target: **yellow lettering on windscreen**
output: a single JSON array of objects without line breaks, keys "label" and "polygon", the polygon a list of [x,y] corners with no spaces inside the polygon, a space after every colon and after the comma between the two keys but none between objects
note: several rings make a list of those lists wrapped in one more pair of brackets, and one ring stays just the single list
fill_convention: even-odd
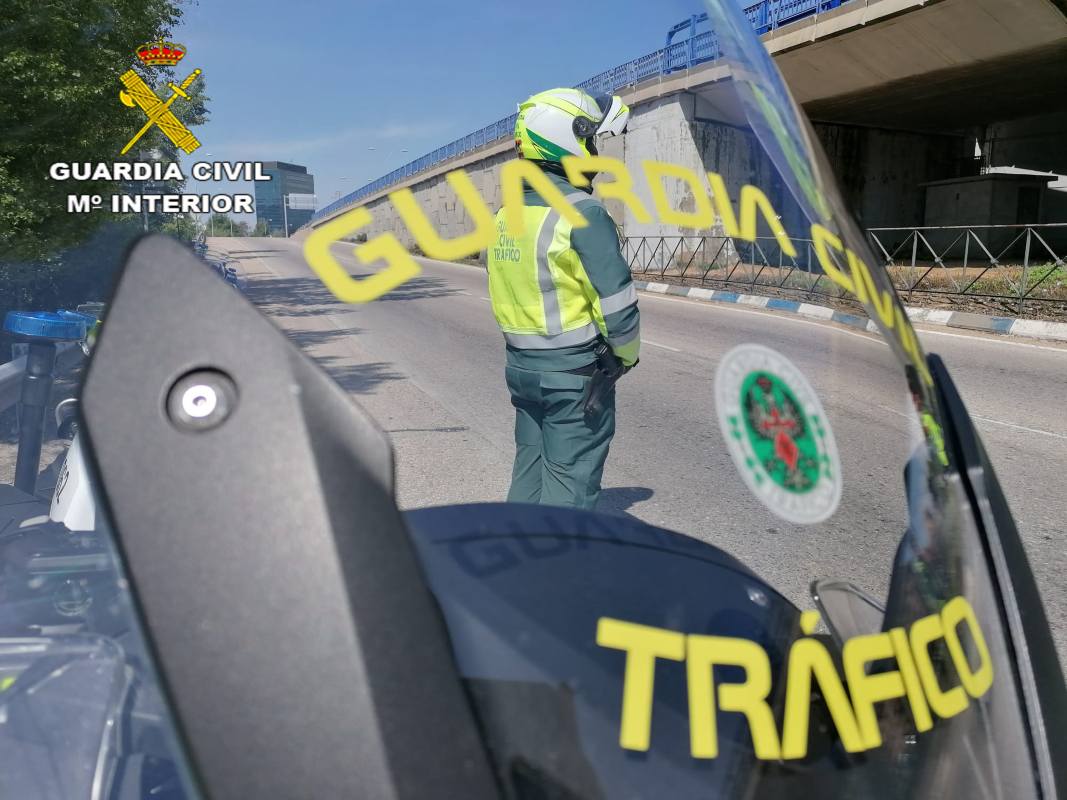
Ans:
[{"label": "yellow lettering on windscreen", "polygon": [[454,171],[445,177],[474,224],[474,229],[471,233],[448,240],[441,238],[418,204],[410,189],[403,188],[389,194],[390,200],[421,250],[427,257],[442,260],[457,260],[482,249],[482,242],[493,238],[493,215],[467,174],[462,171]]},{"label": "yellow lettering on windscreen", "polygon": [[[590,186],[590,175],[602,174],[612,180],[600,180],[596,190],[601,197],[621,201],[640,223],[655,222],[701,231],[720,226],[723,236],[754,242],[758,239],[761,218],[785,255],[795,258],[798,253],[769,197],[757,186],[745,185],[740,188],[736,212],[722,175],[709,171],[701,175],[681,165],[645,160],[641,164],[645,185],[655,213],[651,214],[634,190],[634,178],[622,161],[602,156],[564,158],[562,163],[569,181],[578,188]],[[368,266],[383,260],[386,268],[363,280],[352,279],[331,254],[329,246],[371,223],[370,210],[361,206],[313,229],[305,244],[305,256],[310,266],[334,295],[346,303],[369,302],[419,273],[419,267],[390,232],[377,235],[355,251],[360,262]],[[817,222],[809,229],[813,248],[820,266],[828,278],[862,303],[888,334],[893,335],[928,385],[933,382],[911,326],[892,292],[876,283],[868,265],[835,234]],[[407,187],[395,190],[387,196],[421,251],[431,258],[455,261],[487,250],[498,236],[488,205],[464,169],[450,171],[445,178],[475,226],[471,232],[448,240],[441,236]],[[524,195],[527,185],[576,229],[589,223],[538,165],[522,158],[506,162],[500,169],[500,186],[509,236],[518,240],[526,231]],[[678,188],[692,211],[676,207],[667,191],[667,182]]]},{"label": "yellow lettering on windscreen", "polygon": [[624,650],[627,654],[624,679],[620,737],[620,745],[626,749],[643,751],[648,749],[650,739],[656,658],[681,661],[685,658],[685,637],[679,633],[603,617],[598,623],[597,642],[601,647]]},{"label": "yellow lettering on windscreen", "polygon": [[[773,716],[767,698],[771,689],[770,663],[766,651],[756,643],[748,640],[729,637],[690,635],[687,639],[686,659],[688,684],[691,751],[694,758],[714,758],[718,757],[717,710],[743,714],[747,720],[757,758],[776,761],[782,755]],[[717,666],[734,666],[744,671],[744,680],[740,682],[720,683],[716,688],[712,669]]]},{"label": "yellow lettering on windscreen", "polygon": [[[634,191],[634,179],[624,162],[603,156],[564,158],[562,163],[570,183],[579,188],[590,185],[590,175],[602,174],[613,179],[599,181],[597,191],[602,198],[622,201],[639,222],[656,221],[700,230],[711,229],[719,219],[724,235],[755,243],[758,236],[758,221],[761,217],[786,255],[794,257],[798,254],[769,198],[756,186],[742,186],[736,214],[721,175],[705,173],[710,189],[703,184],[701,176],[681,165],[654,161],[642,161],[642,172],[657,215],[653,217]],[[348,303],[364,303],[379,297],[420,272],[418,266],[390,232],[374,236],[356,250],[358,260],[368,266],[382,259],[386,269],[362,280],[353,279],[332,254],[329,247],[372,223],[371,211],[362,205],[314,228],[304,244],[305,257],[316,274],[337,298]],[[477,254],[489,247],[497,236],[490,209],[467,173],[461,169],[448,172],[445,178],[474,225],[473,231],[450,239],[443,238],[418,203],[411,189],[404,187],[392,191],[387,198],[422,252],[432,258],[454,261]],[[504,163],[500,171],[500,186],[509,234],[517,239],[525,233],[524,195],[527,185],[576,229],[588,225],[587,221],[537,165],[521,158]],[[692,200],[693,211],[684,211],[672,205],[664,181],[681,182],[683,196]]]},{"label": "yellow lettering on windscreen", "polygon": [[375,236],[365,245],[355,249],[353,253],[360,263],[370,266],[380,259],[386,263],[386,268],[360,280],[351,277],[348,270],[338,262],[332,250],[332,245],[352,235],[372,222],[371,212],[362,206],[314,229],[307,238],[304,245],[305,258],[325,286],[341,301],[347,303],[365,303],[383,295],[419,274],[421,269],[392,233]]},{"label": "yellow lettering on windscreen", "polygon": [[[802,636],[793,642],[786,660],[783,722],[780,736],[770,704],[772,678],[770,657],[761,645],[747,639],[689,634],[603,617],[597,623],[597,645],[625,653],[619,739],[621,748],[643,752],[650,749],[657,660],[684,661],[689,704],[690,750],[693,758],[714,759],[720,754],[717,714],[736,713],[745,719],[756,758],[765,760],[800,759],[807,757],[812,697],[816,685],[845,751],[855,753],[877,748],[883,743],[877,707],[891,701],[901,701],[909,708],[917,731],[926,732],[935,724],[931,712],[944,720],[959,714],[991,688],[994,672],[988,647],[972,607],[964,597],[955,597],[938,613],[917,620],[908,631],[902,628],[847,640],[842,651],[843,677],[823,641],[813,636],[814,622],[810,617],[802,619]],[[944,687],[933,665],[929,648],[939,641],[948,649],[959,684]],[[734,667],[744,676],[740,681],[715,682],[715,667]],[[973,647],[969,657],[959,637],[964,628]]]}]

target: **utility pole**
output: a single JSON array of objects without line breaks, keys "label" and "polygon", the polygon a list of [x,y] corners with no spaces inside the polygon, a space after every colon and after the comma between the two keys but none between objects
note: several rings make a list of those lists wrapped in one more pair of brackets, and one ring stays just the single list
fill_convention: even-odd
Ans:
[{"label": "utility pole", "polygon": [[289,237],[288,225],[287,220],[287,204],[289,195],[286,194],[282,195],[283,205],[283,215],[284,235],[285,239]]}]

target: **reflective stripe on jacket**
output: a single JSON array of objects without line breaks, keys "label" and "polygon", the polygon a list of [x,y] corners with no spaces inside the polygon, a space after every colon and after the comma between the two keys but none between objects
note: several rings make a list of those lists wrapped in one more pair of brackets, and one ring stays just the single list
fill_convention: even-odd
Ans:
[{"label": "reflective stripe on jacket", "polygon": [[494,314],[509,346],[524,351],[547,350],[591,344],[602,335],[627,365],[636,362],[639,351],[639,327],[636,307],[637,296],[626,262],[622,259],[614,226],[600,202],[584,192],[572,192],[566,197],[586,218],[590,225],[576,230],[551,207],[528,204],[524,207],[525,234],[514,238],[508,232],[503,209],[496,215],[496,238],[487,253],[490,293]]}]

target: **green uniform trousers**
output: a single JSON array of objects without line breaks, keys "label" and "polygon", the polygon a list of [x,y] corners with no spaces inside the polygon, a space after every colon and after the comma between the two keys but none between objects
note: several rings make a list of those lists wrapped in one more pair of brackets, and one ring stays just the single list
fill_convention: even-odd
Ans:
[{"label": "green uniform trousers", "polygon": [[508,501],[594,509],[600,494],[602,474],[615,428],[615,398],[614,387],[605,399],[602,411],[595,415],[584,415],[582,404],[584,390],[591,378],[566,372],[536,371],[507,366],[506,380],[516,412],[515,435],[516,453]]}]

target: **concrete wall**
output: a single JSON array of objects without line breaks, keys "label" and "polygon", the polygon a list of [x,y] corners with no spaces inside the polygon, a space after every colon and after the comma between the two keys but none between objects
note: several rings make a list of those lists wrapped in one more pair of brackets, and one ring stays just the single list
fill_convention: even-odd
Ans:
[{"label": "concrete wall", "polygon": [[973,158],[973,139],[961,136],[944,136],[821,123],[814,126],[846,201],[864,227],[923,225],[925,183],[959,176],[978,168]]},{"label": "concrete wall", "polygon": [[[1067,175],[1067,112],[1060,112],[995,123],[987,127],[983,149],[987,165],[992,167],[1011,166]],[[1067,73],[1067,58],[1061,69]]]},{"label": "concrete wall", "polygon": [[[714,122],[701,116],[697,98],[683,94],[657,100],[635,110],[624,142],[623,157],[632,174],[637,178],[637,194],[650,210],[654,207],[650,191],[644,179],[641,162],[650,159],[682,165],[701,177],[705,192],[709,189],[704,173],[712,170],[723,177],[728,191],[735,204],[742,185],[753,184],[762,187],[785,222],[792,200],[784,195],[776,171],[752,134],[735,126]],[[641,224],[628,211],[621,221],[627,236],[704,235],[721,233],[721,226],[702,231],[672,226],[657,221]],[[672,207],[685,212],[696,211],[692,189],[684,182],[667,179],[663,184]],[[771,236],[769,228],[760,234]],[[785,223],[789,231],[795,227]]]},{"label": "concrete wall", "polygon": [[[742,187],[747,184],[759,186],[777,211],[787,232],[796,239],[805,238],[810,225],[780,179],[775,168],[752,133],[736,126],[716,121],[702,114],[701,98],[684,93],[654,101],[635,109],[621,148],[621,157],[635,177],[636,194],[652,213],[655,207],[642,168],[642,161],[650,159],[684,166],[699,177],[704,191],[711,192],[704,173],[711,171],[722,176],[732,203],[736,207]],[[716,240],[724,234],[719,220],[711,229],[695,230],[655,220],[643,223],[637,220],[629,209],[609,207],[626,237],[717,237],[704,246],[708,262],[716,252],[720,263],[730,263],[735,257],[734,244]],[[697,206],[692,187],[684,181],[667,178],[662,183],[671,208],[684,212],[694,212]],[[759,216],[757,230],[764,256],[774,264],[780,259],[779,248],[767,223]],[[682,251],[689,252],[698,245],[695,240],[681,243]],[[673,248],[678,242],[672,239],[667,244]],[[798,242],[798,251],[806,249]],[[806,254],[800,260],[807,265]]]},{"label": "concrete wall", "polygon": [[[682,165],[701,177],[705,191],[709,188],[703,173],[710,170],[722,175],[735,206],[742,186],[754,183],[766,193],[790,235],[803,240],[810,224],[753,135],[746,130],[702,116],[701,98],[687,92],[650,101],[635,108],[626,136],[606,141],[603,154],[624,160],[635,180],[635,193],[651,212],[655,207],[641,167],[646,158]],[[923,224],[925,183],[946,177],[958,166],[960,155],[974,143],[962,138],[823,124],[815,126],[848,202],[866,226],[905,226]],[[472,231],[472,221],[441,174],[410,185],[419,203],[442,236],[450,238]],[[610,202],[607,207],[626,237],[716,236],[722,234],[721,227],[700,231],[658,222],[641,222],[620,202]],[[513,156],[506,149],[466,165],[467,172],[494,213],[500,204],[499,167]],[[375,221],[366,231],[371,236],[391,231],[406,247],[414,244],[386,197],[382,197],[368,204]],[[696,209],[692,188],[682,181],[667,179],[663,183],[672,208],[690,212]],[[767,258],[777,262],[779,255],[769,227],[760,219],[760,234]]]},{"label": "concrete wall", "polygon": [[[762,187],[781,216],[787,230],[803,236],[808,226],[791,197],[785,192],[774,168],[750,133],[728,125],[695,121],[693,97],[679,94],[635,108],[627,135],[605,141],[602,154],[623,160],[634,177],[636,194],[653,215],[655,206],[641,164],[647,159],[683,165],[701,178],[704,191],[709,191],[703,172],[711,170],[722,174],[735,205],[741,187],[748,182]],[[471,219],[441,174],[410,185],[415,197],[442,237],[451,238],[474,230]],[[721,226],[701,231],[658,222],[640,223],[620,201],[609,201],[606,206],[625,237],[641,237],[722,235]],[[500,166],[514,156],[501,152],[467,166],[466,171],[494,213],[502,203],[499,181]],[[366,205],[375,220],[364,232],[370,237],[389,232],[408,247],[415,243],[388,200],[384,196]],[[696,207],[692,188],[685,183],[667,178],[663,184],[672,208],[692,213]],[[770,228],[761,220],[759,234],[769,239],[764,243],[770,258],[778,259]]]},{"label": "concrete wall", "polygon": [[[471,232],[474,226],[469,215],[448,184],[444,174],[438,174],[409,186],[421,208],[443,238],[452,238]],[[499,174],[501,165],[513,157],[509,153],[492,155],[465,168],[468,175],[494,213],[501,205],[500,182]],[[373,223],[361,231],[371,237],[384,233],[392,233],[405,247],[410,247],[415,243],[387,197],[383,196],[367,204],[373,218]]]}]

